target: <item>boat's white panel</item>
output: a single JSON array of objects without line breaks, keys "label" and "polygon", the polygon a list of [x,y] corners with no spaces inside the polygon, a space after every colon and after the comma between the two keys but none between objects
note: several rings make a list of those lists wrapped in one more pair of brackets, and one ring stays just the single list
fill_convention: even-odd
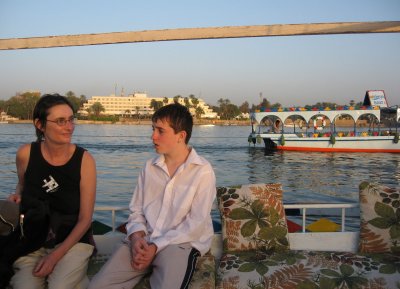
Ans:
[{"label": "boat's white panel", "polygon": [[308,232],[306,233],[289,233],[289,241],[291,250],[302,250],[325,251],[352,252],[357,252],[358,248],[359,232],[335,232],[313,233]]}]

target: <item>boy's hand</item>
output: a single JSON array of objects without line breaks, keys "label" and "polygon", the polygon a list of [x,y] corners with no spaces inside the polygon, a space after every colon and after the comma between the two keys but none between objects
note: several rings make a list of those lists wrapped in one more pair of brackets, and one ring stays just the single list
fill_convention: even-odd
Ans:
[{"label": "boy's hand", "polygon": [[139,254],[138,257],[139,261],[144,268],[146,268],[151,265],[151,263],[153,260],[156,254],[157,250],[157,246],[154,244],[148,244],[147,248],[146,248],[145,252],[141,252],[140,256]]},{"label": "boy's hand", "polygon": [[149,244],[142,238],[138,239],[136,239],[132,244],[131,253],[132,251],[132,256],[131,265],[133,269],[141,271],[144,270],[151,265],[152,260],[153,260],[157,250],[157,246],[154,244]]}]

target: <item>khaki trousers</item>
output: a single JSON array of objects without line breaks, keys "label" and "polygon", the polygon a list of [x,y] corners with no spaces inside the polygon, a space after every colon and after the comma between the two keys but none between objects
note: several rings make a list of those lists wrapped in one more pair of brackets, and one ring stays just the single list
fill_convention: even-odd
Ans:
[{"label": "khaki trousers", "polygon": [[192,276],[195,268],[197,257],[201,255],[196,249],[192,248],[190,244],[186,243],[177,245],[170,245],[157,253],[149,269],[142,271],[136,271],[132,268],[130,263],[131,259],[130,244],[123,242],[116,250],[108,261],[90,282],[89,289],[131,289],[142,280],[144,276],[151,272],[150,281],[150,285],[152,289],[171,289],[188,288]]},{"label": "khaki trousers", "polygon": [[81,243],[77,243],[68,251],[56,265],[52,273],[45,278],[35,277],[32,273],[35,266],[40,259],[50,253],[53,249],[42,248],[26,256],[21,257],[15,261],[13,266],[14,268],[15,274],[12,278],[10,284],[13,289],[41,289],[45,288],[52,289],[85,289],[89,282],[86,274],[89,260],[94,248],[92,245]]}]

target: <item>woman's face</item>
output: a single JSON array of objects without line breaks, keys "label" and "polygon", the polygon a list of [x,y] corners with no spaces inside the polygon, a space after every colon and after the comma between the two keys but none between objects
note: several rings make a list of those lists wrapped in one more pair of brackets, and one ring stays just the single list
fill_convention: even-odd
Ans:
[{"label": "woman's face", "polygon": [[66,104],[62,104],[54,106],[48,110],[48,114],[46,124],[46,126],[41,128],[44,134],[44,139],[58,144],[63,144],[71,142],[73,132],[75,127],[74,122],[74,117],[72,109]]}]

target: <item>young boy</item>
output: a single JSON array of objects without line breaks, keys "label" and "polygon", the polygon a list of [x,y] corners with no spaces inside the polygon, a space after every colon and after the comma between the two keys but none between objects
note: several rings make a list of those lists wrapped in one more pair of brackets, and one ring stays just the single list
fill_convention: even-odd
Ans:
[{"label": "young boy", "polygon": [[210,214],[212,205],[216,194],[214,172],[208,161],[198,155],[194,149],[188,145],[193,125],[193,119],[187,108],[179,104],[169,104],[156,111],[152,118],[153,131],[152,136],[154,147],[159,156],[147,161],[138,178],[137,185],[130,203],[131,214],[128,219],[126,239],[90,283],[89,289],[116,288],[133,288],[147,274],[151,271],[150,282],[151,288],[160,289],[167,289],[188,288],[191,279],[194,271],[197,257],[206,253],[210,248],[213,236],[213,228]]}]

